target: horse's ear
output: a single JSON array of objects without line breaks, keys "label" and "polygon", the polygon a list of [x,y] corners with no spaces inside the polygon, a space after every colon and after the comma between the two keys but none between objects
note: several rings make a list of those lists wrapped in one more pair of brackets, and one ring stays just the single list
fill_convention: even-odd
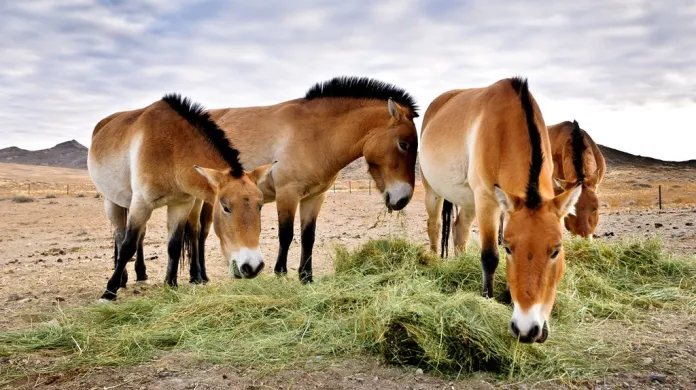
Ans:
[{"label": "horse's ear", "polygon": [[566,186],[571,183],[568,181],[556,178],[553,178],[554,189],[561,191],[565,191],[565,186]]},{"label": "horse's ear", "polygon": [[510,213],[518,209],[521,203],[522,203],[520,198],[512,194],[508,194],[504,191],[497,185],[495,185],[494,188],[495,195],[501,209],[505,213]]},{"label": "horse's ear", "polygon": [[218,188],[223,179],[223,173],[217,170],[209,168],[205,168],[194,165],[194,167],[198,173],[202,175],[209,183],[213,188]]},{"label": "horse's ear", "polygon": [[276,162],[271,163],[263,165],[256,168],[252,171],[248,173],[250,179],[257,185],[261,182],[266,179],[266,177],[270,175],[270,169]]},{"label": "horse's ear", "polygon": [[388,100],[388,109],[390,114],[394,119],[399,120],[405,117],[405,111],[399,104],[395,102],[390,98]]},{"label": "horse's ear", "polygon": [[581,194],[583,186],[579,182],[575,187],[564,192],[556,196],[553,201],[556,211],[557,216],[561,219],[565,218],[569,214],[575,214],[575,206]]}]

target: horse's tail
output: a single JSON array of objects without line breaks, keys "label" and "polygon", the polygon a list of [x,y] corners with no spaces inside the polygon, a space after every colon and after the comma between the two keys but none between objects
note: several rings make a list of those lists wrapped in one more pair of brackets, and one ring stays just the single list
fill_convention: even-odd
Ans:
[{"label": "horse's tail", "polygon": [[197,234],[192,227],[189,221],[187,219],[183,232],[183,241],[181,257],[180,267],[183,271],[187,264],[191,264],[193,256],[195,252],[193,249],[194,241],[195,234]]},{"label": "horse's tail", "polygon": [[451,220],[453,205],[450,201],[444,200],[442,210],[442,224],[441,247],[441,257],[444,258],[448,256],[448,250],[449,238],[451,230]]}]

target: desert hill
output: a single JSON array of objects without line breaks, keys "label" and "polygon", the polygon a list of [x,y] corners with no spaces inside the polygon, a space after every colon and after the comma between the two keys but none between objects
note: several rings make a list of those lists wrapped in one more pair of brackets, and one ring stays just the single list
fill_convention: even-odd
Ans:
[{"label": "desert hill", "polygon": [[51,148],[33,151],[31,151],[15,147],[11,147],[0,149],[0,162],[30,165],[87,169],[87,156],[88,148],[84,146],[75,140],[65,142],[60,143]]}]

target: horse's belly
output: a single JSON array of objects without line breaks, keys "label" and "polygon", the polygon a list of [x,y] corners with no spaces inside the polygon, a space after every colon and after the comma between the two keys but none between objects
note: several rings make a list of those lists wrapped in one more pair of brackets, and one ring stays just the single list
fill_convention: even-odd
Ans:
[{"label": "horse's belly", "polygon": [[420,159],[421,169],[424,177],[432,189],[440,196],[455,204],[462,206],[473,204],[474,200],[474,194],[469,182],[468,173],[468,159],[464,150],[460,156],[454,157],[450,156],[449,158],[421,152]]}]

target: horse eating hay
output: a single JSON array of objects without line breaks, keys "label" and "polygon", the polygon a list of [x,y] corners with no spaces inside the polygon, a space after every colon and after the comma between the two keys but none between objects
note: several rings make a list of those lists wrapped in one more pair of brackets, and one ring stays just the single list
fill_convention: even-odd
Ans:
[{"label": "horse eating hay", "polygon": [[570,122],[566,121],[548,127],[554,165],[553,177],[555,194],[559,194],[580,184],[582,185],[582,191],[575,207],[575,212],[566,216],[564,220],[565,226],[572,234],[591,239],[599,221],[599,199],[597,195],[598,188],[602,181],[606,170],[605,160],[599,148],[589,135],[581,129],[577,121]]},{"label": "horse eating hay", "polygon": [[460,207],[453,225],[455,253],[465,248],[473,221],[477,218],[481,236],[481,260],[483,271],[483,295],[493,298],[493,276],[499,262],[497,234],[501,212],[508,214],[502,240],[506,252],[508,289],[514,305],[510,331],[523,342],[544,342],[549,334],[549,316],[555,300],[555,291],[564,269],[561,221],[572,208],[580,195],[581,187],[577,186],[554,197],[552,178],[551,150],[548,135],[541,112],[529,90],[526,79],[514,78],[501,80],[487,87],[448,91],[437,97],[425,112],[421,136],[420,168],[425,191],[425,202],[428,215],[428,232],[431,250],[437,251],[440,213],[443,219],[442,230],[443,257],[448,244],[449,222],[453,203]]},{"label": "horse eating hay", "polygon": [[[219,109],[210,109],[210,115],[229,137],[234,140],[244,166],[255,166],[277,161],[271,170],[271,178],[260,185],[266,202],[276,201],[278,213],[278,231],[279,247],[275,270],[276,274],[286,274],[288,250],[294,234],[293,230],[295,215],[299,203],[301,229],[301,253],[298,271],[301,282],[312,282],[312,253],[315,239],[316,221],[326,195],[342,168],[364,155],[369,168],[369,172],[383,196],[386,207],[391,210],[401,210],[408,204],[412,196],[415,182],[415,164],[418,146],[418,136],[413,119],[418,116],[414,99],[404,90],[381,81],[362,77],[337,77],[330,80],[316,84],[301,98],[269,106]],[[189,222],[201,269],[205,270],[204,244],[211,219],[212,207],[205,203],[200,213],[200,224],[193,215]],[[198,260],[191,258],[191,265]]]},{"label": "horse eating hay", "polygon": [[[144,108],[112,114],[95,125],[88,155],[88,169],[95,186],[104,196],[106,213],[115,228],[114,238],[118,247],[114,271],[102,296],[102,300],[114,300],[118,289],[125,284],[123,278],[126,265],[142,242],[145,226],[155,208],[167,206],[168,246],[169,258],[165,282],[171,286],[177,286],[177,269],[182,250],[185,223],[190,213],[198,209],[203,201],[214,205],[214,228],[220,239],[223,255],[231,262],[236,262],[244,277],[255,277],[264,266],[259,244],[261,226],[260,213],[264,196],[256,185],[263,183],[271,164],[261,166],[251,172],[245,172],[238,159],[238,152],[201,106],[177,95],[166,95],[160,100]],[[139,282],[147,280],[144,264],[136,269]]]}]

